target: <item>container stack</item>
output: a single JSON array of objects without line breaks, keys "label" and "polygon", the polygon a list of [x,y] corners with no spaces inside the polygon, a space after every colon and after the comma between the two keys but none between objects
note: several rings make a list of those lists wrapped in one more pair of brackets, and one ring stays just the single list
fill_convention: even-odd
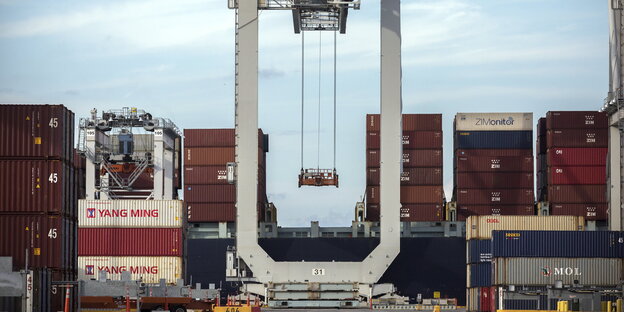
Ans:
[{"label": "container stack", "polygon": [[[235,161],[235,129],[184,129],[184,198],[186,206],[188,222],[196,223],[211,222],[236,222],[236,186],[227,182],[227,163]],[[266,154],[268,150],[268,136],[259,129],[258,163],[258,197],[257,204],[258,220],[263,221],[267,199],[266,194]]]},{"label": "container stack", "polygon": [[[402,119],[403,131],[403,171],[401,175],[401,210],[400,214],[402,222],[429,221],[440,221],[444,219],[443,209],[444,197],[442,183],[442,119],[441,114],[404,114]],[[366,119],[367,137],[366,141],[367,167],[367,190],[366,221],[380,221],[380,197],[379,193],[380,177],[380,114],[367,114]]]},{"label": "container stack", "polygon": [[130,271],[133,280],[141,279],[147,283],[158,283],[160,279],[164,279],[169,283],[174,283],[183,275],[183,238],[184,214],[182,201],[176,200],[79,200],[78,277],[83,280],[98,279],[99,272],[103,271],[107,273],[107,279],[120,280],[122,271]]},{"label": "container stack", "polygon": [[492,282],[492,231],[505,230],[540,230],[563,231],[582,231],[584,227],[584,218],[573,216],[499,216],[490,215],[486,216],[471,216],[467,218],[466,225],[467,255],[467,311],[496,311],[496,288]]},{"label": "container stack", "polygon": [[458,113],[455,118],[454,125],[454,197],[457,209],[457,220],[463,221],[470,215],[534,215],[534,190],[532,136],[532,113]]},{"label": "container stack", "polygon": [[538,176],[538,184],[540,188],[538,200],[548,202],[551,215],[574,215],[583,216],[588,220],[607,220],[606,177],[606,161],[608,150],[608,119],[606,114],[602,112],[580,111],[558,111],[547,113],[546,119],[537,125],[541,131],[541,135],[538,140],[541,149],[537,156],[540,172]]},{"label": "container stack", "polygon": [[74,114],[63,105],[0,105],[0,196],[0,256],[12,257],[12,270],[24,270],[26,265],[32,271],[38,293],[33,296],[34,304],[44,310],[54,310],[60,307],[60,298],[49,296],[50,280],[76,280],[76,251],[75,247],[77,202],[73,171]]}]

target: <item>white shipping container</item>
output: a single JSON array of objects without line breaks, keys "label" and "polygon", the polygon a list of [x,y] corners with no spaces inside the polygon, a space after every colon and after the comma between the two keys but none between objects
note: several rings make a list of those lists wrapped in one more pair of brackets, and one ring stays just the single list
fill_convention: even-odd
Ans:
[{"label": "white shipping container", "polygon": [[78,257],[78,280],[98,279],[98,275],[101,270],[107,272],[107,279],[114,280],[121,280],[121,272],[126,271],[130,271],[132,280],[137,280],[142,278],[143,282],[150,283],[158,283],[160,279],[165,279],[168,284],[173,284],[178,279],[182,278],[182,257],[139,257],[135,256],[127,257],[90,256],[86,257]]},{"label": "white shipping container", "polygon": [[79,200],[79,221],[78,226],[85,228],[179,228],[184,225],[183,202],[179,200]]},{"label": "white shipping container", "polygon": [[458,131],[531,131],[533,128],[533,113],[458,113],[455,117],[455,130]]},{"label": "white shipping container", "polygon": [[576,216],[513,216],[491,215],[485,215],[481,216],[470,216],[466,221],[466,239],[492,239],[492,231],[497,230],[542,230],[579,231],[584,230],[584,218]]}]

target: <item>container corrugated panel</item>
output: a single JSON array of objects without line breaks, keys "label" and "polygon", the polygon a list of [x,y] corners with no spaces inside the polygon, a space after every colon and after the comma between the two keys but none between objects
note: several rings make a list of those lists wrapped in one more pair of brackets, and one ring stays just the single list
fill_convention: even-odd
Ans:
[{"label": "container corrugated panel", "polygon": [[548,151],[547,164],[550,166],[606,166],[606,163],[608,148],[553,148]]},{"label": "container corrugated panel", "polygon": [[[234,203],[236,200],[236,185],[187,185],[184,189],[184,197],[186,202],[201,203]],[[257,194],[259,202],[264,202],[266,195],[263,185],[259,184]]]},{"label": "container corrugated panel", "polygon": [[[444,195],[442,186],[401,186],[401,203],[406,204],[442,204]],[[379,203],[379,186],[369,186],[367,189],[367,201],[371,203]]]},{"label": "container corrugated panel", "polygon": [[481,172],[475,173],[463,172],[455,173],[455,185],[459,188],[533,188],[534,184],[534,180],[533,173],[520,172],[518,173],[500,172],[494,173]]},{"label": "container corrugated panel", "polygon": [[544,257],[567,258],[624,258],[624,232],[618,231],[492,231],[492,257]]},{"label": "container corrugated panel", "polygon": [[466,220],[469,216],[476,215],[524,215],[526,216],[535,215],[535,209],[533,204],[519,205],[467,205],[461,204],[457,206],[457,220],[462,221]]},{"label": "container corrugated panel", "polygon": [[[442,114],[402,114],[402,126],[403,130],[410,131],[440,131],[442,128]],[[380,131],[380,114],[367,114],[366,119],[366,131]]]},{"label": "container corrugated panel", "polygon": [[557,280],[562,281],[564,285],[573,285],[578,284],[586,286],[611,286],[618,285],[624,277],[623,270],[623,263],[624,259],[619,258],[523,258],[493,258],[494,271],[493,284],[498,285],[554,285]]},{"label": "container corrugated panel", "polygon": [[533,113],[457,113],[454,120],[454,126],[457,131],[528,131],[532,130],[533,124]]},{"label": "container corrugated panel", "polygon": [[459,172],[533,172],[533,156],[458,156],[456,159],[456,171]]},{"label": "container corrugated panel", "polygon": [[[442,139],[443,141],[442,131],[403,131],[402,142],[404,149],[442,149]],[[367,131],[367,136],[366,149],[380,149],[380,131]]]},{"label": "container corrugated panel", "polygon": [[[187,218],[188,222],[236,222],[236,207],[234,203],[187,203]],[[264,208],[265,204],[258,201],[257,206],[258,220],[262,221],[264,217]]]},{"label": "container corrugated panel", "polygon": [[548,201],[556,203],[607,203],[606,194],[606,185],[550,185],[548,188]]},{"label": "container corrugated panel", "polygon": [[72,189],[74,185],[72,182],[70,166],[59,160],[0,160],[0,212],[71,214]]},{"label": "container corrugated panel", "polygon": [[492,262],[491,240],[468,240],[467,243],[467,263],[470,264],[486,262]]},{"label": "container corrugated panel", "polygon": [[0,157],[64,159],[69,161],[73,159],[74,114],[62,105],[0,105]]},{"label": "container corrugated panel", "polygon": [[489,287],[491,284],[491,271],[492,267],[490,262],[485,263],[467,264],[468,283],[467,287]]},{"label": "container corrugated panel", "polygon": [[547,141],[545,136],[541,137],[537,137],[536,142],[536,153],[541,154],[545,154],[547,150]]},{"label": "container corrugated panel", "polygon": [[467,293],[466,297],[467,303],[466,302],[467,311],[472,312],[476,312],[481,311],[479,303],[480,303],[480,295],[481,289],[477,287],[478,288],[467,288]]},{"label": "container corrugated panel", "polygon": [[473,157],[479,156],[496,157],[525,156],[532,157],[533,153],[532,149],[456,149],[454,153],[456,157],[466,157],[464,156]]},{"label": "container corrugated panel", "polygon": [[598,128],[608,128],[608,118],[606,112],[588,111],[548,111],[546,119],[548,129],[576,129],[589,128],[593,129]]},{"label": "container corrugated panel", "polygon": [[455,134],[455,149],[532,149],[533,144],[532,139],[532,131],[457,131]]},{"label": "container corrugated panel", "polygon": [[[184,129],[184,147],[235,147],[235,129]],[[259,135],[258,139],[259,143],[259,148],[263,148],[265,137],[263,131],[259,128]]]},{"label": "container corrugated panel", "polygon": [[518,205],[533,204],[535,200],[533,189],[507,189],[498,188],[494,189],[457,189],[457,201],[458,205],[486,205],[490,204],[511,205]]},{"label": "container corrugated panel", "polygon": [[183,226],[184,218],[183,202],[179,200],[80,200],[78,212],[79,222],[79,227],[86,228],[179,228]]},{"label": "container corrugated panel", "polygon": [[537,135],[538,137],[542,137],[546,135],[547,127],[547,121],[545,117],[542,117],[538,119],[537,128]]},{"label": "container corrugated panel", "polygon": [[[192,148],[184,148],[184,166],[209,166],[226,164],[235,161],[235,147],[196,147]],[[259,153],[258,158],[258,163],[261,167],[265,162],[265,154],[261,149],[257,149]]]},{"label": "container corrugated panel", "polygon": [[[185,166],[184,173],[184,181],[185,185],[196,184],[229,184],[227,180],[227,168],[226,163],[222,165],[210,166]],[[264,168],[262,164],[259,164],[258,177],[259,181],[264,181]]]},{"label": "container corrugated panel", "polygon": [[107,278],[111,280],[121,280],[121,272],[127,271],[131,273],[131,279],[135,280],[142,279],[146,283],[158,283],[160,279],[165,279],[167,284],[173,284],[178,279],[182,278],[182,257],[136,257],[138,256],[129,257],[92,256],[86,257],[78,257],[78,279],[84,280],[97,279],[100,271],[107,271]]},{"label": "container corrugated panel", "polygon": [[551,202],[549,207],[551,215],[568,215],[583,216],[587,220],[608,220],[608,204],[563,204],[555,203]]},{"label": "container corrugated panel", "polygon": [[400,222],[423,222],[427,221],[431,222],[444,220],[444,212],[441,204],[404,204],[400,209]]},{"label": "container corrugated panel", "polygon": [[560,129],[556,130],[548,130],[547,135],[547,146],[549,149],[557,147],[580,148],[604,148],[608,147],[608,129]]},{"label": "container corrugated panel", "polygon": [[[442,185],[442,168],[404,168],[404,170],[401,174],[401,185]],[[367,185],[371,186],[375,185],[379,185],[380,181],[380,168],[367,168]]]},{"label": "container corrugated panel", "polygon": [[573,166],[551,166],[548,171],[549,175],[548,180],[548,184],[558,184],[565,185],[570,184],[574,185],[583,184],[606,184],[606,166],[585,166],[581,167]]},{"label": "container corrugated panel", "polygon": [[182,250],[183,246],[182,228],[79,228],[79,235],[78,256],[148,256],[183,256]]},{"label": "container corrugated panel", "polygon": [[[427,149],[403,149],[402,161],[404,168],[423,167],[441,167],[443,163],[443,154],[441,149],[425,150]],[[380,149],[367,149],[367,167],[380,167]]]},{"label": "container corrugated panel", "polygon": [[571,231],[584,230],[584,217],[572,216],[489,216],[472,216],[467,219],[466,224],[466,239],[491,239],[491,232],[495,230],[562,230]]}]

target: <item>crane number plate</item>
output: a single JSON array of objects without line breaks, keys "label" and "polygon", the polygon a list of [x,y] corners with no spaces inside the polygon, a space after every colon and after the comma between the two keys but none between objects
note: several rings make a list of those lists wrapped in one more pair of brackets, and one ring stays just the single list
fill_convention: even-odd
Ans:
[{"label": "crane number plate", "polygon": [[315,276],[324,276],[325,274],[325,269],[319,268],[314,268],[316,269],[312,269],[312,275]]}]

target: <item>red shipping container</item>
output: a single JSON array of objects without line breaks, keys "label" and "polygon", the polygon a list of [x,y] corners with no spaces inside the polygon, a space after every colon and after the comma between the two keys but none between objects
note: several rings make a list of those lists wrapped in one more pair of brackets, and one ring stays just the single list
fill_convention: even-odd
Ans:
[{"label": "red shipping container", "polygon": [[[441,131],[403,131],[402,142],[404,149],[441,149],[443,137]],[[380,132],[368,131],[367,136],[366,149],[380,149]]]},{"label": "red shipping container", "polygon": [[555,167],[550,167],[548,171],[548,184],[555,184],[564,185],[571,184],[606,184],[606,166],[577,167],[561,167],[557,166]]},{"label": "red shipping container", "polygon": [[533,172],[534,168],[532,156],[458,156],[455,161],[456,167],[456,172]]},{"label": "red shipping container", "polygon": [[557,147],[566,147],[589,148],[604,148],[608,147],[608,129],[559,129],[557,130],[548,130],[547,135],[547,146],[549,149]]},{"label": "red shipping container", "polygon": [[479,156],[501,157],[518,156],[527,156],[532,157],[534,152],[530,149],[457,149],[454,154],[458,157],[464,156],[468,157]]},{"label": "red shipping container", "polygon": [[494,312],[492,311],[491,310],[491,303],[492,299],[490,297],[490,287],[481,287],[480,290],[481,291],[480,296],[480,311],[483,312]]},{"label": "red shipping container", "polygon": [[608,220],[608,204],[568,204],[550,203],[550,215],[564,215],[581,216],[585,217],[585,220]]},{"label": "red shipping container", "polygon": [[[235,129],[184,129],[184,148],[197,147],[235,147]],[[258,139],[259,143],[258,147],[263,149],[264,139],[263,131],[259,128],[259,137]]]},{"label": "red shipping container", "polygon": [[[400,222],[430,222],[443,221],[444,217],[443,206],[440,204],[409,204],[401,206],[400,210]],[[366,220],[374,222],[380,221],[380,208],[379,204],[367,204],[366,216]]]},{"label": "red shipping container", "polygon": [[181,228],[78,228],[78,256],[84,256],[183,256],[183,237]]},{"label": "red shipping container", "polygon": [[[402,127],[404,131],[442,131],[442,114],[402,114]],[[367,114],[366,119],[366,127],[367,131],[380,131],[380,114]]]},{"label": "red shipping container", "polygon": [[[422,167],[442,167],[443,161],[443,155],[442,150],[438,149],[431,150],[421,149],[404,149],[402,157],[403,165],[404,168]],[[380,149],[369,149],[367,152],[367,167],[380,167]]]},{"label": "red shipping container", "polygon": [[606,194],[607,189],[605,185],[548,185],[548,199],[550,202],[563,204],[574,203],[592,204],[599,203],[607,203]]},{"label": "red shipping container", "polygon": [[[210,184],[228,184],[227,177],[227,169],[225,163],[224,165],[206,166],[185,166],[184,181],[185,185]],[[258,172],[258,179],[259,183],[266,184],[265,175],[263,166],[260,166]]]},{"label": "red shipping container", "polygon": [[[401,185],[442,185],[442,168],[405,168],[400,177],[401,181]],[[380,181],[380,168],[367,168],[367,185],[379,185]]]},{"label": "red shipping container", "polygon": [[533,189],[500,189],[457,189],[457,205],[464,205],[520,205],[533,204],[535,200],[534,196]]},{"label": "red shipping container", "polygon": [[606,161],[608,152],[608,148],[553,148],[548,151],[547,158],[549,166],[606,166]]},{"label": "red shipping container", "polygon": [[[184,201],[191,203],[236,203],[236,185],[227,185],[186,185],[184,189]],[[259,202],[264,202],[266,199],[265,187],[259,183],[257,194]]]},{"label": "red shipping container", "polygon": [[0,105],[0,157],[7,158],[36,158],[61,159],[73,162],[74,127],[74,114],[62,105]]},{"label": "red shipping container", "polygon": [[[442,186],[401,186],[401,203],[408,204],[442,204],[444,197]],[[379,203],[379,199],[380,195],[378,186],[367,186],[367,203]]]},{"label": "red shipping container", "polygon": [[594,111],[551,111],[547,113],[547,129],[582,129],[584,128],[589,129],[608,128],[608,118],[606,113]]},{"label": "red shipping container", "polygon": [[23,213],[43,213],[66,214],[74,216],[71,205],[75,199],[74,185],[70,166],[59,160],[0,160],[0,212]]},{"label": "red shipping container", "polygon": [[[187,211],[187,218],[188,222],[236,222],[236,208],[234,203],[186,203]],[[257,211],[259,220],[263,221],[264,203],[258,203]]]},{"label": "red shipping container", "polygon": [[373,203],[367,202],[366,205],[366,215],[365,220],[368,221],[372,222],[376,222],[380,220],[380,208],[378,203]]},{"label": "red shipping container", "polygon": [[535,215],[535,208],[531,203],[526,205],[458,205],[457,210],[457,221],[465,221],[468,216],[475,215]]},{"label": "red shipping container", "polygon": [[[235,147],[197,147],[195,148],[184,148],[184,166],[201,166],[221,165],[236,161],[235,160]],[[265,153],[260,149],[258,149],[259,154],[258,163],[260,167],[265,164]]]},{"label": "red shipping container", "polygon": [[467,188],[534,188],[534,178],[533,173],[525,172],[512,173],[504,172],[485,172],[473,173],[459,172],[455,174],[455,187],[462,189]]}]

